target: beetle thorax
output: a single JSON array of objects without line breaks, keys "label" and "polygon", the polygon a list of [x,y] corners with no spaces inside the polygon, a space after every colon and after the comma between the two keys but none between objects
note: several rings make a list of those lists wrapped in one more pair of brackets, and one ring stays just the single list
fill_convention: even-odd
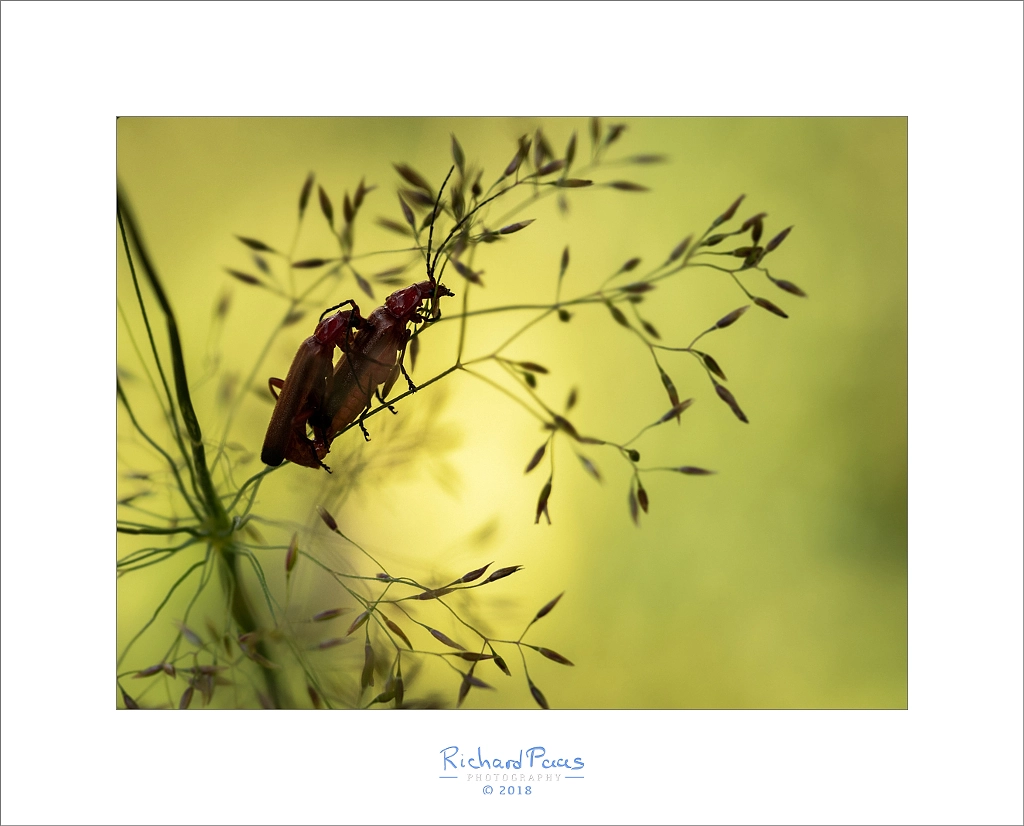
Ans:
[{"label": "beetle thorax", "polygon": [[432,289],[431,281],[423,281],[392,293],[385,301],[388,311],[400,320],[407,320],[413,315],[420,304],[429,297]]},{"label": "beetle thorax", "polygon": [[351,310],[347,310],[339,312],[320,322],[315,331],[314,336],[321,344],[331,344],[336,342],[341,337],[345,335],[347,330],[351,327]]}]

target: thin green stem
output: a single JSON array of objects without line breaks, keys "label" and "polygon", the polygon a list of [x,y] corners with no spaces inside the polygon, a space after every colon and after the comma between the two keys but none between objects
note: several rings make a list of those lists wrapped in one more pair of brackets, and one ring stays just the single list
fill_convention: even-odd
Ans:
[{"label": "thin green stem", "polygon": [[202,567],[209,558],[210,552],[208,548],[206,557],[190,566],[175,582],[155,610],[152,616],[145,624],[131,639],[125,647],[115,663],[119,668],[133,645],[141,636],[153,623],[179,586],[198,568]]},{"label": "thin green stem", "polygon": [[[178,471],[176,464],[168,453],[148,435],[137,420],[124,392],[119,379],[118,378],[116,389],[117,394],[130,418],[133,425],[148,443],[164,457],[176,481],[178,487],[190,509],[198,519],[202,519],[201,512],[188,494]],[[193,477],[193,486],[195,481]]]},{"label": "thin green stem", "polygon": [[175,316],[131,214],[120,193],[118,199],[118,219],[127,253],[128,247],[124,231],[123,215],[132,231],[132,235],[139,253],[140,261],[165,316],[172,360],[178,406],[190,439],[194,468],[208,513],[219,527],[226,527],[227,518],[215,489],[207,466],[200,425],[192,404],[178,328]]},{"label": "thin green stem", "polygon": [[[181,434],[174,402],[155,341],[138,280],[130,247],[122,218],[119,199],[117,218],[123,247],[128,263],[135,292],[149,340],[154,359],[168,402],[168,415],[172,430],[180,452],[189,470],[192,487],[197,497],[201,498],[198,489],[194,469],[191,465]],[[186,489],[182,487],[183,495],[187,496]]]},{"label": "thin green stem", "polygon": [[198,537],[202,534],[194,528],[185,527],[165,528],[160,528],[153,526],[137,526],[118,524],[116,528],[116,533],[121,533],[135,535],[164,535],[187,534]]},{"label": "thin green stem", "polygon": [[546,419],[520,398],[507,389],[491,379],[481,374],[471,370],[463,366],[461,369],[468,374],[487,384],[507,396],[525,409],[529,413],[543,423],[546,423]]}]

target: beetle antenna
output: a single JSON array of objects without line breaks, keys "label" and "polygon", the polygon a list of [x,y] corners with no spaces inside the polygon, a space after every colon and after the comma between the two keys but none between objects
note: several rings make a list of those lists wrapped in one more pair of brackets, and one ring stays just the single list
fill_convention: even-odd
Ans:
[{"label": "beetle antenna", "polygon": [[511,184],[478,204],[453,226],[445,240],[440,244],[434,255],[433,267],[428,261],[428,275],[436,269],[437,261],[445,247],[455,236],[460,229],[471,220],[473,216],[489,203],[502,196],[511,189],[519,184],[517,183]]},{"label": "beetle antenna", "polygon": [[450,169],[440,188],[434,207],[431,220],[427,251],[426,257],[428,278],[433,282],[434,280],[433,269],[430,265],[433,232],[438,210],[440,206],[442,195],[445,187],[454,170],[454,164]]}]

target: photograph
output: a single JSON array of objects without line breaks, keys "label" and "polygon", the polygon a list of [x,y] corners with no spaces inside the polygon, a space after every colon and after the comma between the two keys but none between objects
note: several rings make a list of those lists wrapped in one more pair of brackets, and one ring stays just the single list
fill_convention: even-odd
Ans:
[{"label": "photograph", "polygon": [[892,709],[907,708],[907,128],[906,118],[120,118],[117,123],[117,706],[123,708]]}]

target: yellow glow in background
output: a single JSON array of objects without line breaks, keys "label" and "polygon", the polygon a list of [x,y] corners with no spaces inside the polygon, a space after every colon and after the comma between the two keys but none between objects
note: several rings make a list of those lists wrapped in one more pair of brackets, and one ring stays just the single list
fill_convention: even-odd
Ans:
[{"label": "yellow glow in background", "polygon": [[[328,460],[335,476],[287,465],[264,483],[256,510],[276,522],[257,526],[268,541],[286,541],[295,529],[341,567],[345,549],[315,518],[315,505],[329,506],[345,532],[395,571],[442,584],[483,563],[526,566],[515,576],[473,592],[464,609],[497,636],[515,638],[541,605],[564,589],[567,595],[525,638],[574,660],[571,669],[526,652],[531,676],[555,708],[905,707],[907,703],[906,341],[907,239],[907,132],[905,119],[632,119],[607,158],[663,152],[667,165],[606,167],[595,179],[639,181],[653,191],[573,190],[567,217],[548,199],[509,220],[538,219],[504,243],[479,248],[475,263],[487,286],[471,293],[471,306],[552,302],[562,248],[572,250],[563,296],[588,293],[634,255],[654,266],[689,232],[699,233],[741,193],[748,195],[736,218],[767,211],[765,239],[792,223],[795,230],[767,262],[774,276],[798,283],[810,296],[799,300],[751,274],[743,283],[788,310],[788,321],[754,308],[740,322],[701,341],[722,366],[751,424],[743,425],[716,396],[702,369],[684,353],[663,358],[681,396],[698,399],[681,420],[651,430],[635,444],[643,467],[690,464],[716,469],[716,476],[644,475],[652,506],[637,530],[628,517],[628,466],[609,448],[579,448],[601,468],[603,484],[587,475],[564,438],[557,441],[551,527],[532,523],[547,464],[524,477],[522,468],[547,435],[518,405],[480,381],[456,374],[370,421],[368,446],[355,429],[338,440]],[[229,278],[223,267],[256,272],[236,233],[287,249],[294,235],[298,189],[311,169],[336,204],[364,178],[372,186],[357,225],[356,252],[399,247],[402,240],[372,223],[378,214],[400,220],[392,162],[408,162],[437,186],[451,163],[450,133],[456,134],[469,160],[485,166],[485,187],[512,158],[518,136],[542,127],[557,154],[578,130],[581,160],[590,152],[585,119],[121,119],[118,124],[118,172],[179,318],[197,411],[208,440],[219,438],[225,412],[217,400],[221,372],[201,383],[211,365],[244,379],[284,310],[282,299]],[[590,305],[565,324],[550,319],[519,338],[505,355],[546,365],[538,392],[557,411],[573,386],[580,390],[572,421],[581,432],[624,442],[670,406],[648,352],[601,307]],[[724,273],[694,268],[670,279],[640,306],[669,344],[681,346],[746,299]],[[121,580],[118,592],[118,649],[145,623],[185,560]],[[257,457],[272,407],[251,393],[236,417],[229,441],[238,445],[237,482],[262,468]],[[512,680],[490,665],[475,672],[499,690],[470,692],[466,707],[532,707],[520,663],[508,654]],[[257,374],[256,387],[285,372],[299,342],[312,332],[313,315],[279,334]],[[503,315],[469,320],[466,357],[486,353],[530,317]],[[430,331],[414,376],[421,381],[452,363],[456,324]],[[313,195],[295,257],[337,255]],[[291,595],[318,610],[338,601],[310,566],[299,565]],[[171,604],[151,642],[129,660],[142,667],[160,656],[182,607]],[[430,662],[417,695],[433,690],[452,703],[459,685],[451,670]],[[119,475],[147,460],[119,410]],[[374,304],[345,276],[323,306],[353,297],[367,313]],[[226,289],[233,299],[221,336],[210,338],[212,309]],[[362,646],[350,646],[331,667],[358,678]],[[123,255],[118,249],[118,297],[126,308],[134,301]],[[156,413],[144,384],[127,382],[140,415]],[[137,374],[130,342],[119,321],[118,363]],[[444,279],[459,295],[446,309],[455,312],[466,285],[450,268]],[[260,557],[277,573],[280,554]],[[455,635],[459,626],[439,620],[436,626]],[[124,495],[137,483],[118,479]]]}]

